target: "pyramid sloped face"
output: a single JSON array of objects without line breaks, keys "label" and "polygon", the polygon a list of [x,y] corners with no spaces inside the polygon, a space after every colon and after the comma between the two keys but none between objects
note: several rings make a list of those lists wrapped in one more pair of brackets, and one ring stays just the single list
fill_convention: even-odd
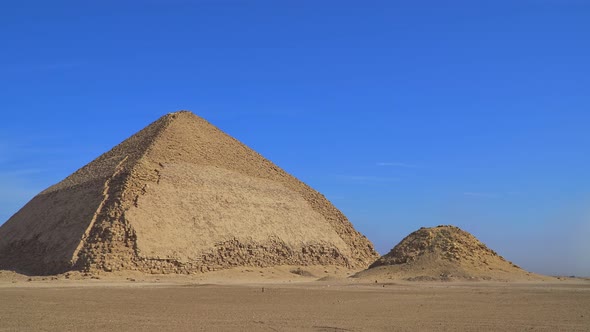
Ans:
[{"label": "pyramid sloped face", "polygon": [[402,264],[419,260],[423,256],[436,255],[442,260],[460,263],[471,262],[475,263],[489,259],[500,260],[504,260],[501,256],[487,247],[471,234],[453,226],[439,226],[432,228],[423,228],[414,232],[405,238],[388,253],[371,265],[371,267],[383,265],[389,265]]},{"label": "pyramid sloped face", "polygon": [[[155,273],[191,273],[245,265],[252,266],[331,264],[362,268],[375,260],[376,254],[370,242],[355,230],[345,217],[321,195],[244,145],[190,112],[176,112],[162,118],[61,182],[40,194],[0,228],[0,265],[40,273],[52,273],[70,268],[86,270],[136,270]],[[50,200],[51,195],[60,196],[62,203],[53,211],[56,199]],[[19,252],[33,251],[23,259],[19,259]],[[57,237],[66,238],[60,245],[55,243]],[[36,231],[27,233],[33,227]],[[37,266],[36,272],[30,266]]]},{"label": "pyramid sloped face", "polygon": [[439,226],[431,228],[423,228],[410,234],[405,238],[388,253],[380,258],[371,265],[369,269],[358,274],[359,277],[365,277],[386,276],[414,280],[478,279],[490,280],[497,279],[526,279],[532,275],[500,256],[472,235],[454,226]]}]

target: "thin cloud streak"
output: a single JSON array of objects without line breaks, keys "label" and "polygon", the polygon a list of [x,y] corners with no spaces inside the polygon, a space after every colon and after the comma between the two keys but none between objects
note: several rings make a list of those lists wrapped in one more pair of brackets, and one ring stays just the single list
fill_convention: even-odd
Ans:
[{"label": "thin cloud streak", "polygon": [[0,178],[5,177],[15,177],[25,175],[38,174],[43,172],[43,170],[39,169],[23,169],[19,170],[0,171]]},{"label": "thin cloud streak", "polygon": [[34,64],[27,64],[7,65],[9,64],[0,65],[0,72],[9,73],[29,73],[47,71],[64,71],[80,67],[84,64],[80,62],[55,62],[57,63]]},{"label": "thin cloud streak", "polygon": [[390,183],[400,181],[400,178],[390,177],[369,176],[359,175],[335,175],[335,177],[341,180],[348,182],[360,184],[377,184]]}]

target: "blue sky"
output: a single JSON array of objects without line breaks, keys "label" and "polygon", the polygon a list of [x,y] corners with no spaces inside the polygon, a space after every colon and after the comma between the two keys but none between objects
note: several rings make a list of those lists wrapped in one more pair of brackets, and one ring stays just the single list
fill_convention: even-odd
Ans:
[{"label": "blue sky", "polygon": [[82,2],[81,1],[22,1],[0,4],[0,223],[4,222],[38,192],[60,180],[165,113],[189,108],[326,195],[383,254],[416,228],[451,223],[471,232],[500,254],[529,270],[549,274],[590,275],[590,42],[590,2],[561,0],[511,1],[382,1],[203,1],[175,0]]}]

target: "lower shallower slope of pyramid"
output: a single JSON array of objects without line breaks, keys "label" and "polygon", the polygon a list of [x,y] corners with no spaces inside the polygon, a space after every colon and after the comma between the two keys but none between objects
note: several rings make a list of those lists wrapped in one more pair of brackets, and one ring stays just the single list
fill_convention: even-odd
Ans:
[{"label": "lower shallower slope of pyramid", "polygon": [[[333,230],[323,216],[309,208],[309,204],[297,193],[276,182],[246,176],[229,170],[213,167],[204,167],[194,170],[188,165],[177,164],[164,167],[157,190],[149,191],[138,199],[137,206],[130,209],[126,214],[137,235],[137,246],[143,256],[148,257],[176,258],[182,260],[191,260],[218,243],[234,239],[241,243],[264,244],[275,239],[281,239],[287,246],[295,248],[310,244],[332,243],[335,249],[342,251],[347,250],[347,246]],[[180,188],[177,183],[183,184]]]},{"label": "lower shallower slope of pyramid", "polygon": [[296,192],[277,182],[248,176],[226,169],[208,166],[201,167],[180,163],[161,163],[157,181],[143,186],[139,195],[120,213],[113,211],[107,214],[111,216],[96,224],[81,253],[79,264],[85,270],[136,270],[152,273],[188,273],[209,271],[239,266],[252,266],[265,267],[279,265],[334,265],[357,267],[359,263],[348,244],[333,230],[329,222]]}]

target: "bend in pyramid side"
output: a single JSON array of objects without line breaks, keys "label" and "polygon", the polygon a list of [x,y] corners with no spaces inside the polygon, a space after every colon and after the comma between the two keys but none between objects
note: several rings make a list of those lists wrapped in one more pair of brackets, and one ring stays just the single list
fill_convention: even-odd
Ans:
[{"label": "bend in pyramid side", "polygon": [[353,228],[352,224],[323,196],[244,145],[190,112],[182,111],[166,115],[62,181],[39,194],[0,228],[0,268],[9,268],[33,274],[52,274],[74,269],[86,271],[99,270],[135,270],[154,273],[183,273],[200,272],[238,266],[309,265],[322,264],[339,265],[356,268],[366,266],[378,257],[371,243]]}]

